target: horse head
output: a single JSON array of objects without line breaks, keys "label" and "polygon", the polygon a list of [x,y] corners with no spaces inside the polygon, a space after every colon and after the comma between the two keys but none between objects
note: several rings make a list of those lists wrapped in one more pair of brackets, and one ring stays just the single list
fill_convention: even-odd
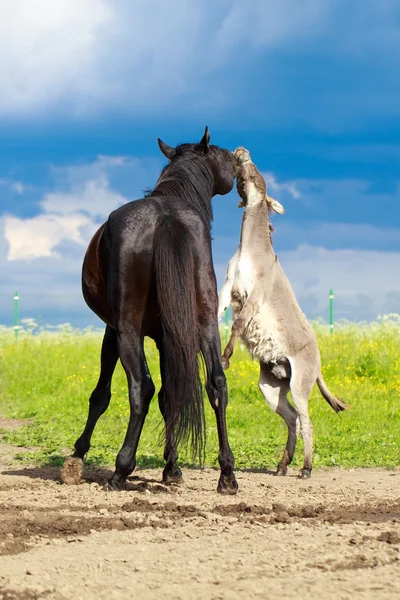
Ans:
[{"label": "horse head", "polygon": [[176,147],[169,146],[160,139],[158,139],[158,144],[161,151],[166,158],[172,163],[181,157],[190,154],[200,156],[206,161],[213,175],[213,195],[224,195],[228,193],[233,189],[237,168],[235,157],[229,150],[210,144],[210,134],[207,126],[200,142],[193,144],[181,144]]}]

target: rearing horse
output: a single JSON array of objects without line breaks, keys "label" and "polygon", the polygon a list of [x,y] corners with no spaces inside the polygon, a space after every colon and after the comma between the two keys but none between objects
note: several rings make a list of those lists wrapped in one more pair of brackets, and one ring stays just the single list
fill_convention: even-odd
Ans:
[{"label": "rearing horse", "polygon": [[145,198],[127,203],[113,212],[92,238],[84,259],[82,277],[83,295],[88,305],[106,324],[101,353],[101,367],[98,382],[90,397],[88,417],[84,431],[75,444],[75,453],[64,462],[62,477],[66,483],[77,483],[81,478],[84,456],[89,450],[91,437],[98,419],[108,408],[111,395],[111,379],[119,357],[127,376],[130,407],[130,418],[123,446],[117,456],[115,472],[108,483],[110,489],[122,489],[136,465],[136,453],[142,429],[155,388],[148,369],[144,349],[144,337],[148,336],[155,340],[159,351],[162,386],[158,396],[160,409],[165,422],[165,441],[163,482],[179,482],[183,475],[177,464],[177,444],[191,439],[193,452],[201,458],[204,453],[205,425],[201,383],[199,375],[198,354],[202,353],[206,369],[206,390],[217,419],[221,473],[217,490],[222,493],[236,493],[238,487],[234,473],[234,458],[229,446],[226,425],[227,385],[220,360],[221,352],[217,315],[218,298],[211,248],[212,196],[228,194],[233,188],[236,171],[236,162],[231,152],[209,143],[210,137],[207,127],[203,137],[198,144],[182,144],[174,148],[158,140],[159,147],[169,161],[162,171],[155,188]]}]

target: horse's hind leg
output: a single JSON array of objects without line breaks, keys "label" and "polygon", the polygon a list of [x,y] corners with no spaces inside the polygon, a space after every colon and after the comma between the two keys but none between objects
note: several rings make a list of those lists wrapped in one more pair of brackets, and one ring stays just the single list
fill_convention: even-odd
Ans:
[{"label": "horse's hind leg", "polygon": [[287,471],[287,467],[292,461],[294,455],[298,434],[298,415],[296,410],[289,402],[287,398],[287,394],[290,388],[288,379],[280,379],[271,372],[271,365],[260,362],[260,371],[259,388],[265,400],[271,409],[282,417],[285,421],[288,428],[288,436],[285,450],[282,459],[278,465],[276,475],[286,475]]},{"label": "horse's hind leg", "polygon": [[[158,397],[159,407],[164,419],[166,425],[165,430],[165,442],[164,459],[166,463],[163,473],[163,483],[179,483],[182,479],[182,472],[177,464],[178,454],[176,447],[174,438],[171,429],[167,427],[168,414],[167,409],[168,404],[164,385],[162,385]],[[166,376],[164,364],[164,352],[161,341],[156,343],[160,354],[160,369],[162,382],[164,382]]]},{"label": "horse's hind leg", "polygon": [[[164,459],[166,463],[163,473],[162,480],[165,483],[178,483],[182,481],[182,472],[177,463],[178,454],[173,435],[166,425],[166,434],[164,454]],[[166,424],[168,419],[167,406],[164,387],[161,387],[158,397],[159,407]]]},{"label": "horse's hind leg", "polygon": [[227,432],[226,419],[226,409],[228,401],[228,397],[226,379],[220,360],[221,352],[221,348],[218,324],[202,327],[201,332],[201,349],[205,362],[207,374],[206,388],[209,400],[216,415],[219,443],[219,454],[218,458],[221,469],[221,473],[217,489],[218,492],[226,494],[237,494],[238,487],[234,473],[234,457],[229,445]]},{"label": "horse's hind leg", "polygon": [[110,489],[119,490],[125,486],[126,479],[132,472],[136,465],[136,453],[140,436],[149,407],[150,402],[154,394],[155,390],[146,362],[143,346],[143,340],[136,332],[120,332],[118,336],[118,346],[120,359],[127,376],[130,407],[130,416],[127,431],[123,445],[116,458],[116,469],[108,484]]},{"label": "horse's hind leg", "polygon": [[64,482],[68,484],[73,484],[80,483],[83,470],[83,460],[90,447],[90,443],[93,432],[97,422],[100,417],[108,408],[111,396],[111,381],[119,355],[118,352],[116,331],[107,325],[102,343],[100,373],[97,384],[90,397],[89,402],[89,410],[86,424],[83,432],[75,444],[75,451],[72,457],[67,458],[62,469],[61,475]]}]

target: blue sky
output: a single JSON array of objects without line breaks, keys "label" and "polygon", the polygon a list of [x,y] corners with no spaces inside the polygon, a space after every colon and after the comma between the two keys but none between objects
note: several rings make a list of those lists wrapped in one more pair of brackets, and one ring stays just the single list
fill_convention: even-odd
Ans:
[{"label": "blue sky", "polygon": [[[12,325],[13,291],[19,289],[21,317],[33,317],[42,324],[68,322],[78,325],[100,324],[83,302],[80,289],[81,262],[90,237],[109,212],[122,203],[142,196],[143,189],[153,186],[164,161],[155,142],[158,136],[170,145],[199,139],[208,124],[213,143],[232,149],[244,144],[267,179],[269,192],[285,205],[286,215],[274,217],[276,250],[306,316],[327,318],[329,288],[335,289],[335,316],[355,320],[374,319],[380,314],[400,311],[400,6],[397,1],[287,0],[195,0],[36,0],[0,1],[0,323]],[[214,261],[220,287],[223,283],[226,266],[237,246],[242,214],[235,193],[214,199]]]}]

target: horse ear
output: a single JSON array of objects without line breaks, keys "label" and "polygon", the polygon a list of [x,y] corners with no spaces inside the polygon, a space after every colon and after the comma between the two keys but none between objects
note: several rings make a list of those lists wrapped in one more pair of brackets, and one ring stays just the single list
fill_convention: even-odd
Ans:
[{"label": "horse ear", "polygon": [[175,153],[175,148],[171,147],[166,144],[159,138],[157,139],[159,147],[162,153],[168,160],[172,159]]},{"label": "horse ear", "polygon": [[207,126],[206,125],[204,134],[199,144],[205,152],[209,152],[208,151],[210,140],[210,134]]}]

